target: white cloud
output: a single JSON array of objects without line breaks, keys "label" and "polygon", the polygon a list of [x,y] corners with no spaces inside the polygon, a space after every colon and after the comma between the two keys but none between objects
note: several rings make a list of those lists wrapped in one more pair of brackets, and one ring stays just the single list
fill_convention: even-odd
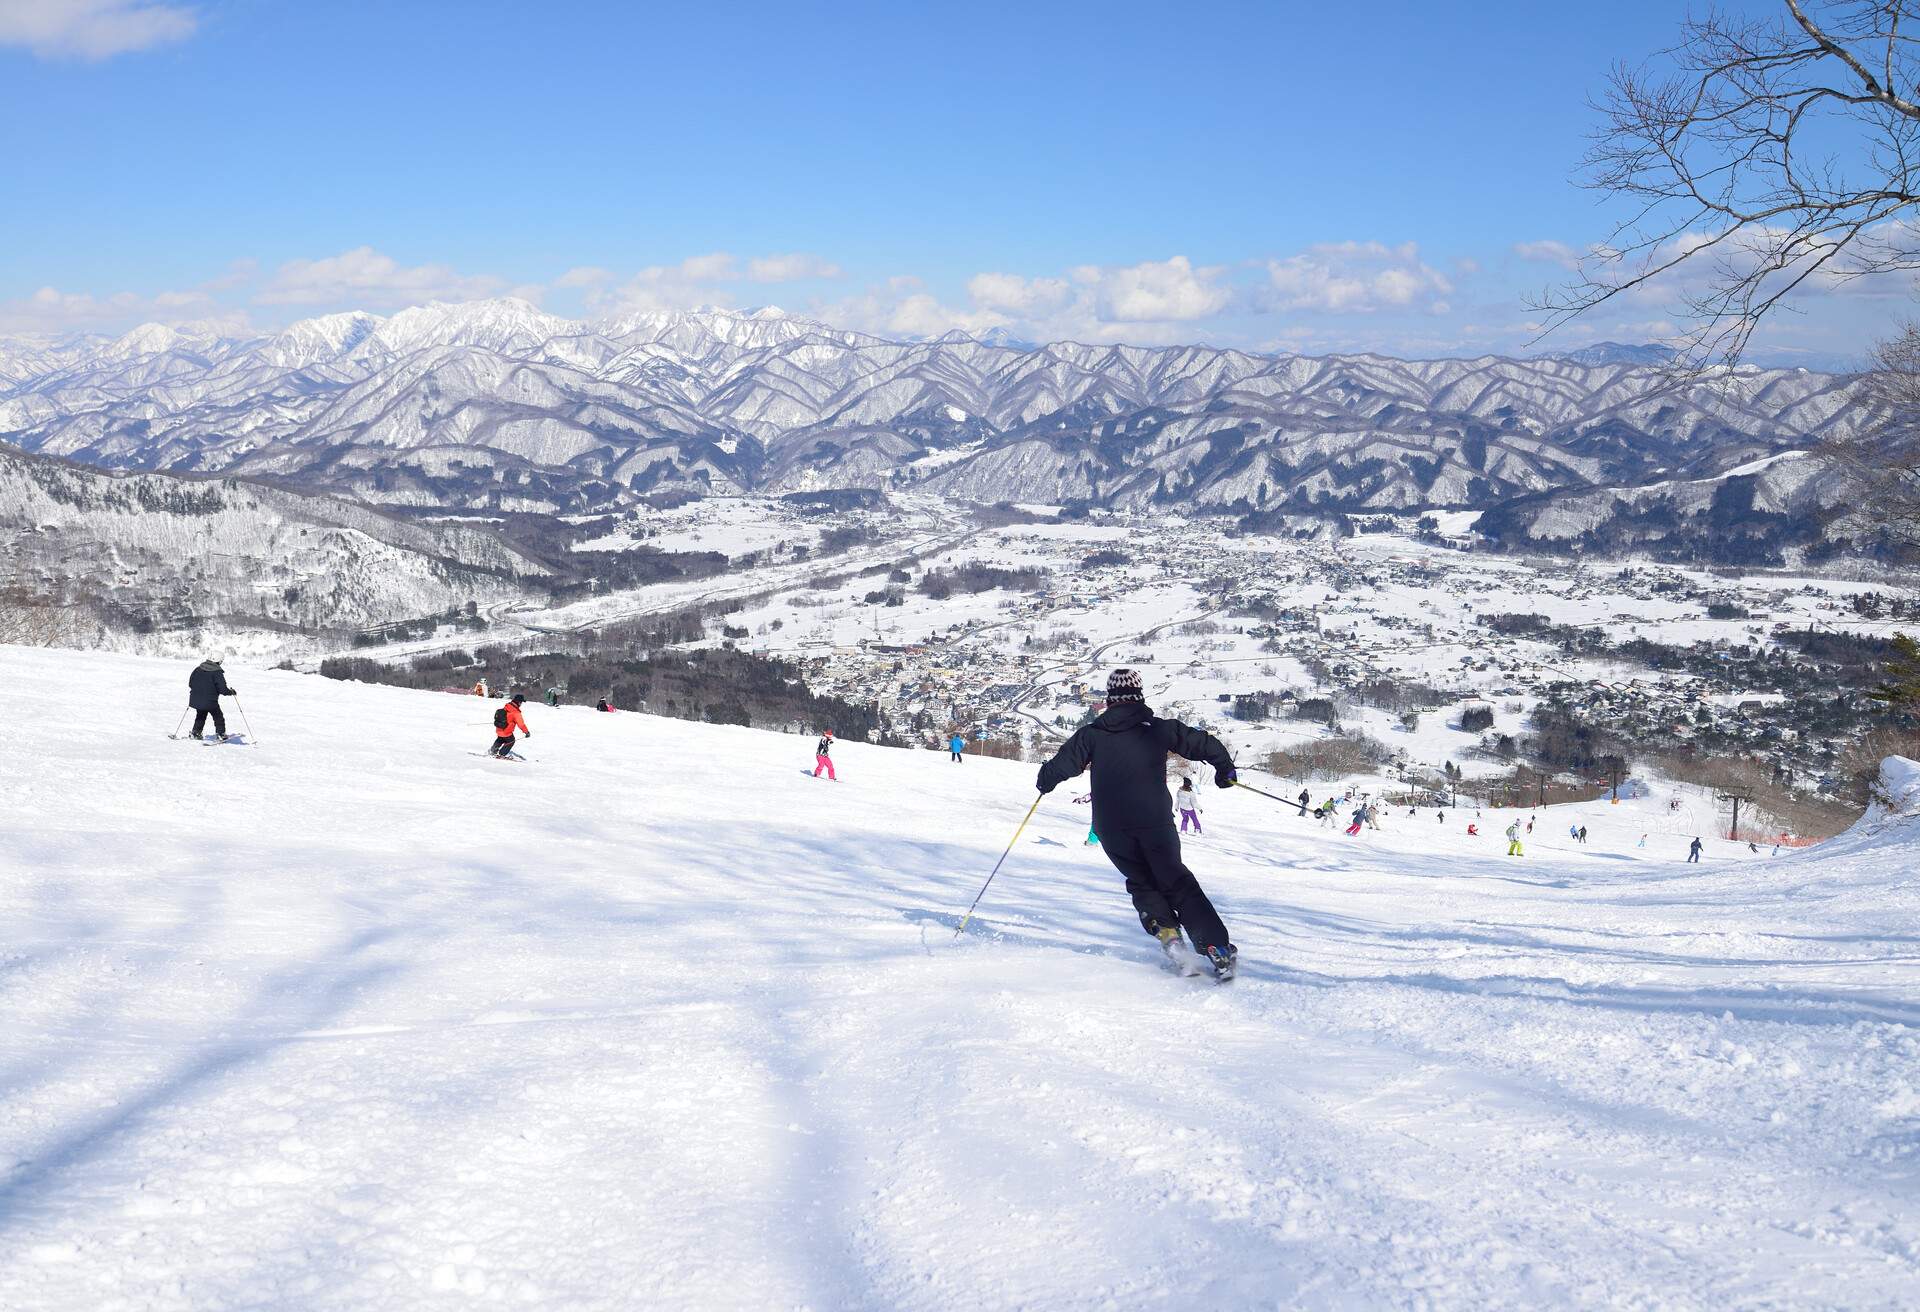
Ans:
[{"label": "white cloud", "polygon": [[613,280],[615,276],[610,270],[595,266],[577,266],[566,271],[555,280],[554,286],[558,288],[588,288],[597,287]]},{"label": "white cloud", "polygon": [[67,292],[45,285],[29,295],[0,302],[0,334],[54,334],[78,331],[120,331],[148,321],[174,325],[195,322],[238,334],[250,326],[245,311],[220,305],[204,288],[164,291],[150,295],[125,291],[101,296],[88,292]]},{"label": "white cloud", "polygon": [[934,337],[955,329],[975,334],[1006,325],[1008,318],[994,311],[976,308],[968,310],[947,306],[927,290],[919,278],[898,275],[866,290],[858,296],[813,306],[811,311],[829,323],[883,336],[912,337]]},{"label": "white cloud", "polygon": [[434,300],[456,301],[488,296],[505,286],[499,277],[462,275],[447,266],[435,264],[405,266],[365,245],[335,256],[316,260],[296,259],[280,265],[270,282],[252,299],[260,305],[337,305],[358,309],[386,309],[415,305]]},{"label": "white cloud", "polygon": [[184,39],[195,31],[199,21],[193,8],[147,0],[0,0],[0,46],[21,46],[44,58],[73,58],[95,61]]},{"label": "white cloud", "polygon": [[1265,308],[1343,313],[1371,313],[1386,309],[1420,309],[1437,314],[1446,313],[1453,285],[1445,274],[1421,260],[1415,242],[1391,246],[1375,241],[1318,244],[1291,258],[1264,261],[1270,285],[1264,300]]},{"label": "white cloud", "polygon": [[706,306],[735,307],[741,302],[737,294],[723,289],[745,283],[766,284],[840,277],[841,268],[820,256],[804,253],[773,254],[750,259],[743,268],[731,253],[715,252],[686,258],[676,264],[647,266],[617,286],[610,286],[616,276],[600,268],[577,268],[564,273],[555,286],[585,288],[587,308],[597,313],[612,314],[662,310],[683,310]]},{"label": "white cloud", "polygon": [[1013,274],[998,272],[977,274],[967,282],[969,299],[979,308],[1025,318],[1054,313],[1068,305],[1073,297],[1073,288],[1067,279],[1048,277],[1029,279]]},{"label": "white cloud", "polygon": [[1566,269],[1576,269],[1580,262],[1580,253],[1567,244],[1556,240],[1540,240],[1515,243],[1511,248],[1514,255],[1525,261],[1554,264]]},{"label": "white cloud", "polygon": [[1230,289],[1220,283],[1221,267],[1195,269],[1184,255],[1166,260],[1113,268],[1083,266],[1073,271],[1074,280],[1096,289],[1094,302],[1099,320],[1105,323],[1151,323],[1184,322],[1210,317],[1224,310],[1233,301]]},{"label": "white cloud", "polygon": [[765,256],[750,260],[745,275],[748,281],[759,283],[778,283],[817,279],[831,279],[841,277],[843,272],[838,265],[817,255],[805,253],[788,253]]}]

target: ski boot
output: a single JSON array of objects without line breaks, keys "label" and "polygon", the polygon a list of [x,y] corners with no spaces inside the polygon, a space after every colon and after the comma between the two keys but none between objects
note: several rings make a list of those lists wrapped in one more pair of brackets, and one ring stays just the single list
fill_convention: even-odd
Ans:
[{"label": "ski boot", "polygon": [[1230,945],[1225,947],[1208,947],[1206,955],[1213,968],[1215,978],[1218,983],[1232,982],[1237,972],[1237,949]]},{"label": "ski boot", "polygon": [[1179,975],[1192,975],[1200,973],[1199,961],[1183,940],[1181,932],[1177,927],[1160,925],[1153,917],[1142,914],[1141,921],[1143,926],[1158,942],[1164,955],[1166,967]]}]

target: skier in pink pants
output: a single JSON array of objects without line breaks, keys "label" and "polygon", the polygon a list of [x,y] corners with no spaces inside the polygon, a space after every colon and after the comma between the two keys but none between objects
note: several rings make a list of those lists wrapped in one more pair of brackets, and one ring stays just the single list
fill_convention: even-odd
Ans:
[{"label": "skier in pink pants", "polygon": [[831,730],[826,730],[816,744],[816,766],[813,774],[817,779],[824,772],[831,781],[838,781],[830,755],[830,750],[834,740],[834,736]]}]

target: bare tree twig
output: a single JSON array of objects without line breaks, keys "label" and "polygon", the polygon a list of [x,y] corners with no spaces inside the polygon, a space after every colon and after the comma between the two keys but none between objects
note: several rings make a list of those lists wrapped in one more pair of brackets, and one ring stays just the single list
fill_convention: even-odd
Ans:
[{"label": "bare tree twig", "polygon": [[1797,293],[1871,275],[1920,269],[1920,231],[1906,217],[1920,200],[1920,45],[1908,34],[1920,0],[1783,0],[1780,17],[1755,19],[1712,10],[1683,24],[1681,42],[1661,55],[1659,69],[1618,66],[1599,107],[1605,121],[1585,157],[1588,186],[1635,202],[1634,213],[1587,253],[1574,280],[1533,300],[1546,317],[1544,334],[1621,297],[1681,306],[1689,323],[1678,362],[1684,373],[1739,360],[1762,322]]}]

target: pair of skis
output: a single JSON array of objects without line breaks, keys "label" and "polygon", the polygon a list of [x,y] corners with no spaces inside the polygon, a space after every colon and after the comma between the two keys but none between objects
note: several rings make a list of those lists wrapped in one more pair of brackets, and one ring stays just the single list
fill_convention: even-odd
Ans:
[{"label": "pair of skis", "polygon": [[224,737],[204,737],[191,734],[167,734],[168,740],[194,742],[210,747],[225,746],[254,746],[255,744],[240,734],[231,734]]}]

